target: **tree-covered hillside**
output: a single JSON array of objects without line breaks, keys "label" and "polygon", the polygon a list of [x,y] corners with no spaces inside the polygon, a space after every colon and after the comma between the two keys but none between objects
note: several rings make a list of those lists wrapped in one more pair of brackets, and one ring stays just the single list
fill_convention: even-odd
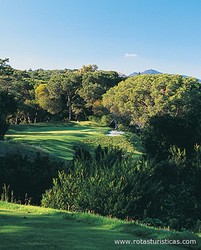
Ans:
[{"label": "tree-covered hillside", "polygon": [[193,78],[184,78],[180,75],[173,75],[162,74],[158,75],[140,75],[128,78],[127,80],[121,82],[116,86],[107,91],[107,93],[103,95],[103,103],[113,114],[121,119],[128,119],[130,123],[143,125],[152,117],[156,115],[163,115],[167,114],[174,117],[182,117],[191,112],[198,111],[201,101],[201,86],[197,79]]},{"label": "tree-covered hillside", "polygon": [[66,120],[88,120],[89,117],[94,115],[100,118],[103,114],[108,114],[108,111],[102,106],[102,95],[110,88],[118,84],[122,79],[117,72],[111,71],[100,71],[96,65],[83,66],[80,70],[72,70],[68,69],[62,70],[43,70],[43,69],[23,71],[14,69],[9,65],[9,59],[0,59],[0,110],[1,114],[0,121],[0,132],[2,139],[8,127],[8,124],[15,123],[15,124],[24,123],[33,123],[52,120],[62,121]]},{"label": "tree-covered hillside", "polygon": [[[180,230],[189,229],[200,233],[201,203],[200,187],[201,179],[201,89],[198,79],[166,74],[150,75],[137,75],[123,80],[116,71],[99,71],[96,65],[83,66],[80,70],[36,70],[22,71],[13,69],[6,59],[0,61],[0,135],[2,140],[10,124],[14,124],[8,138],[13,144],[14,140],[24,142],[28,148],[30,144],[46,149],[51,155],[46,157],[36,153],[38,157],[28,157],[23,154],[6,153],[0,156],[1,164],[1,185],[14,183],[14,188],[21,187],[20,192],[16,195],[23,196],[29,192],[37,203],[41,201],[44,206],[75,211],[92,211],[99,214],[115,216],[123,219],[127,218],[156,226],[162,226]],[[99,125],[112,125],[117,123],[120,129],[127,131],[121,140],[109,140],[107,136],[94,133],[96,129],[80,128],[74,124],[74,128],[67,126],[67,121],[93,120],[98,121]],[[137,158],[132,146],[138,142],[135,138],[141,139],[143,150],[143,154]],[[52,162],[52,155],[67,160],[69,154],[72,160],[64,166],[59,162]],[[52,130],[52,121],[63,122],[62,128]],[[97,128],[98,132],[108,130],[108,128]],[[35,124],[31,126],[29,123],[35,123],[44,122],[42,126]],[[44,161],[46,166],[40,167]],[[29,125],[22,126],[23,122]],[[27,187],[22,188],[25,182]]]}]

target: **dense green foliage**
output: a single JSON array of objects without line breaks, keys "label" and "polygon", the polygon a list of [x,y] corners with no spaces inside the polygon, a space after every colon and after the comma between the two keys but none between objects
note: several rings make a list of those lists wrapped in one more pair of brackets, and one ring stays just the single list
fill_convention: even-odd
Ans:
[{"label": "dense green foliage", "polygon": [[201,100],[200,83],[195,78],[184,78],[179,75],[173,75],[162,74],[158,75],[140,75],[128,78],[127,80],[121,82],[116,86],[110,89],[103,97],[103,104],[116,116],[122,119],[127,119],[132,124],[137,124],[142,125],[150,119],[148,118],[158,115],[168,114],[175,117],[182,117],[191,111],[195,111],[200,106]]},{"label": "dense green foliage", "polygon": [[95,153],[95,159],[86,149],[78,148],[75,154],[74,164],[67,175],[63,172],[60,172],[58,179],[54,179],[54,187],[43,196],[42,203],[44,206],[77,211],[92,211],[104,215],[109,215],[109,214],[120,217],[122,217],[129,211],[125,208],[126,204],[130,208],[129,204],[133,202],[126,194],[126,190],[130,190],[130,186],[132,185],[134,174],[124,158],[122,150],[104,148],[98,147]]},{"label": "dense green foliage", "polygon": [[[121,218],[129,218],[142,221],[150,225],[159,226],[168,226],[172,229],[179,229],[187,228],[198,232],[200,228],[201,208],[201,149],[201,86],[197,79],[175,75],[160,74],[156,75],[140,75],[126,79],[121,79],[116,71],[99,71],[96,65],[83,66],[80,70],[36,70],[22,71],[13,69],[8,63],[8,59],[0,60],[0,139],[3,139],[10,123],[33,123],[55,121],[61,121],[65,122],[53,130],[47,127],[48,123],[29,125],[22,134],[23,126],[17,124],[9,133],[10,139],[16,140],[40,147],[65,160],[74,155],[74,159],[69,165],[67,169],[59,162],[44,154],[32,154],[31,158],[25,154],[13,152],[0,155],[0,185],[9,185],[14,194],[22,200],[26,193],[33,198],[33,203],[39,203],[42,193],[43,197],[42,202],[44,206],[75,211],[91,211],[104,215],[109,215]],[[109,138],[104,134],[109,128],[99,128],[98,134],[95,128],[83,127],[84,132],[80,130],[79,123],[66,123],[71,120],[95,120],[104,125],[109,125],[112,120],[116,127],[116,120],[120,123],[119,128],[140,132],[145,154],[139,159],[134,159],[133,137],[137,144],[136,138],[130,131],[130,139]],[[117,144],[122,149],[116,148]]]},{"label": "dense green foliage", "polygon": [[12,68],[7,64],[8,60],[9,59],[3,59],[5,60],[0,59],[0,140],[2,140],[8,128],[8,123],[9,117],[7,117],[17,110],[17,103],[13,94],[14,93],[10,93],[9,88],[9,82],[11,81],[11,77],[10,76],[13,72]]},{"label": "dense green foliage", "polygon": [[150,119],[143,130],[142,137],[143,142],[145,150],[147,155],[154,157],[160,160],[168,157],[171,146],[175,146],[186,151],[186,154],[190,157],[194,152],[194,148],[196,144],[200,145],[201,141],[201,135],[200,131],[201,125],[197,120],[197,117],[188,116],[178,117],[173,117],[169,115],[162,116],[155,116]]},{"label": "dense green foliage", "polygon": [[25,152],[7,152],[3,155],[0,155],[0,187],[6,186],[10,186],[10,191],[13,191],[16,200],[20,200],[23,204],[26,197],[31,198],[31,204],[39,204],[41,199],[42,193],[47,189],[51,187],[52,178],[56,176],[58,170],[64,169],[64,164],[51,158],[46,154],[35,151],[37,152],[32,153],[31,157]]},{"label": "dense green foliage", "polygon": [[115,86],[121,79],[116,72],[96,71],[89,71],[82,73],[82,70],[78,71],[73,72],[69,71],[64,74],[58,74],[51,77],[48,83],[38,85],[36,89],[36,98],[40,106],[52,114],[59,114],[64,118],[80,120],[84,119],[87,120],[88,116],[94,114],[98,116],[103,115],[104,109],[101,104],[102,94],[106,92],[109,88]]},{"label": "dense green foliage", "polygon": [[8,64],[9,60],[7,59],[0,59],[0,134],[2,139],[7,129],[7,124],[13,123],[17,124],[22,123],[34,123],[52,120],[62,121],[67,120],[87,120],[89,116],[94,115],[100,117],[108,112],[102,105],[102,94],[122,80],[118,73],[113,71],[100,71],[96,65],[83,66],[80,70],[71,70],[67,69],[63,70],[43,70],[43,69],[23,71],[14,69]]},{"label": "dense green foliage", "polygon": [[201,190],[200,177],[201,179],[201,157],[200,148],[197,148],[193,156],[190,160],[186,158],[185,152],[173,147],[168,159],[160,162],[150,159],[143,158],[135,161],[126,157],[117,149],[98,147],[94,157],[85,149],[78,148],[75,157],[74,163],[68,172],[60,171],[58,177],[53,180],[53,188],[49,190],[43,195],[42,204],[43,206],[74,211],[92,211],[104,215],[111,215],[120,218],[124,218],[129,217],[136,220],[140,220],[155,226],[168,226],[173,229],[177,229],[187,228],[193,230],[199,230],[201,214],[201,198],[199,190]]}]

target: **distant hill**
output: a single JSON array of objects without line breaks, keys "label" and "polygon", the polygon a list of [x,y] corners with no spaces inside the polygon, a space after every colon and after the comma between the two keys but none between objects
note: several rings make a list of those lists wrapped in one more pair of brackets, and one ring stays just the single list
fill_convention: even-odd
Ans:
[{"label": "distant hill", "polygon": [[119,77],[125,78],[128,77],[124,74],[120,72],[118,72]]},{"label": "distant hill", "polygon": [[152,69],[147,69],[149,70],[146,70],[142,72],[134,72],[129,75],[130,76],[135,76],[139,74],[162,74],[162,73],[156,70]]},{"label": "distant hill", "polygon": [[[142,72],[134,72],[129,75],[128,76],[128,77],[135,76],[141,74],[165,74],[162,72],[160,72],[156,70],[152,69],[147,69],[149,70],[145,70]],[[186,78],[190,76],[185,75],[181,75],[185,78]],[[198,79],[199,82],[201,82],[201,79]]]}]

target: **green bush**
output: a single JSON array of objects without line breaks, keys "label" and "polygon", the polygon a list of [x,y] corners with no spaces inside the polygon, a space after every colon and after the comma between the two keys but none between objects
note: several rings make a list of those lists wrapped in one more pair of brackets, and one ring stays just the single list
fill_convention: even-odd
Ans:
[{"label": "green bush", "polygon": [[195,232],[200,233],[201,233],[201,220],[197,220],[195,227]]},{"label": "green bush", "polygon": [[149,217],[145,218],[143,221],[143,225],[144,224],[148,226],[159,227],[165,227],[166,226],[164,222],[157,218],[147,218]]},{"label": "green bush", "polygon": [[0,156],[0,189],[5,185],[10,186],[10,190],[13,190],[15,197],[23,202],[26,195],[32,199],[32,204],[39,204],[41,199],[42,193],[44,193],[46,189],[50,188],[52,184],[52,178],[56,176],[58,171],[64,167],[64,163],[60,162],[61,161],[54,160],[47,155],[38,153],[33,154],[31,160],[26,154],[20,153],[17,154],[13,153],[8,153]]},{"label": "green bush", "polygon": [[101,121],[101,119],[99,117],[95,116],[91,116],[93,115],[89,116],[88,115],[88,120],[92,122],[100,123]]},{"label": "green bush", "polygon": [[[135,195],[132,189],[133,183],[135,179],[135,169],[128,164],[128,159],[124,158],[121,150],[113,148],[104,148],[98,147],[95,152],[95,156],[87,157],[83,153],[76,154],[73,165],[67,173],[63,172],[59,172],[58,177],[53,180],[53,187],[44,194],[42,200],[42,205],[46,207],[51,207],[61,209],[65,209],[73,211],[91,211],[103,215],[110,215],[123,218],[128,214],[131,214],[132,207],[131,203],[136,199],[131,197]],[[78,150],[80,152],[79,147]]]},{"label": "green bush", "polygon": [[105,126],[109,126],[111,123],[113,119],[112,115],[110,114],[106,115],[103,115],[101,118],[101,125]]},{"label": "green bush", "polygon": [[144,156],[135,160],[118,148],[108,147],[103,148],[98,146],[92,156],[87,148],[77,147],[72,165],[68,171],[59,172],[58,177],[54,179],[52,188],[43,195],[42,202],[42,206],[75,211],[89,211],[100,214],[121,218],[125,218],[139,221],[150,226],[161,227],[168,227],[174,230],[182,230],[189,229],[199,232],[200,228],[198,220],[201,218],[201,200],[199,191],[201,187],[201,154],[198,146],[193,158],[187,159],[185,151],[173,147],[168,159],[159,162],[155,159]]},{"label": "green bush", "polygon": [[181,149],[186,151],[189,158],[194,151],[194,145],[197,143],[201,143],[200,126],[199,124],[196,124],[196,120],[194,117],[192,122],[188,116],[184,117],[173,117],[169,115],[162,115],[158,116],[151,117],[147,124],[143,130],[142,138],[145,150],[146,150],[146,154],[152,157],[156,157],[160,160],[167,159],[169,155],[169,151],[172,146],[175,146]]}]

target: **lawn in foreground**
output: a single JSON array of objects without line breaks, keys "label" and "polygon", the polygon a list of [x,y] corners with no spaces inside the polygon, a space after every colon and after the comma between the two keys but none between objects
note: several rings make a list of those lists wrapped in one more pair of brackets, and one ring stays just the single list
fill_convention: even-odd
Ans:
[{"label": "lawn in foreground", "polygon": [[[62,249],[87,249],[85,250],[94,249],[109,249],[113,250],[122,249],[153,250],[156,249],[163,250],[180,250],[184,248],[167,245],[118,245],[114,243],[114,240],[127,240],[140,239],[141,237],[121,231],[125,222],[118,220],[112,219],[86,214],[69,214],[69,213],[51,209],[29,206],[25,206],[2,202],[0,200],[0,249]],[[145,228],[144,230],[149,230]]]},{"label": "lawn in foreground", "polygon": [[111,128],[98,126],[97,124],[90,122],[80,122],[78,123],[51,123],[16,125],[12,125],[10,129],[6,135],[6,138],[16,142],[20,142],[26,144],[31,145],[62,159],[67,160],[72,159],[74,151],[73,150],[73,146],[77,143],[85,143],[90,147],[94,147],[99,145],[106,146],[112,145],[113,146],[118,146],[122,148],[127,151],[132,152],[135,154],[139,154],[138,150],[131,143],[126,136],[109,137],[106,134]]}]

